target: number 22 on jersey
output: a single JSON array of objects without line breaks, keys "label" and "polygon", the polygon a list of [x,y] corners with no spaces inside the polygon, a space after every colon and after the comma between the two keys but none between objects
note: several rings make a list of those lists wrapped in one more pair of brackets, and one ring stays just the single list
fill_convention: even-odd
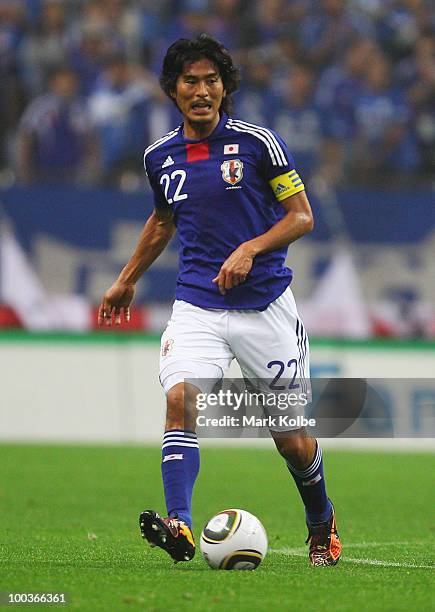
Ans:
[{"label": "number 22 on jersey", "polygon": [[[185,193],[181,193],[184,183],[186,179],[186,170],[175,170],[170,174],[163,174],[160,179],[160,185],[164,186],[164,194],[168,204],[182,200],[186,199],[189,196]],[[169,197],[169,190],[171,182],[177,180],[178,177],[178,183],[176,184],[175,191],[173,197]]]}]

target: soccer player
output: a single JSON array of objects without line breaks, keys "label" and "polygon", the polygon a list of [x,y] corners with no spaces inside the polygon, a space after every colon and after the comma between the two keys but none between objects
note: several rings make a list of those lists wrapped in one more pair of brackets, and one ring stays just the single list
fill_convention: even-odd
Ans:
[{"label": "soccer player", "polygon": [[[161,547],[176,561],[190,560],[195,552],[191,513],[192,492],[199,468],[199,446],[195,431],[196,413],[195,399],[203,379],[220,380],[235,357],[246,379],[271,379],[271,362],[296,365],[298,378],[309,378],[308,339],[289,286],[293,273],[284,265],[288,246],[313,228],[311,208],[291,155],[282,139],[271,130],[231,118],[231,94],[238,88],[239,74],[228,51],[215,39],[203,34],[194,40],[180,39],[170,46],[164,59],[160,84],[182,114],[183,123],[145,149],[144,164],[154,195],[155,209],[146,223],[134,252],[116,281],[104,296],[99,311],[99,325],[119,324],[123,315],[128,322],[137,281],[164,249],[177,230],[180,242],[180,259],[175,301],[171,318],[162,337],[160,364],[160,380],[167,397],[166,427],[162,447],[162,474],[168,517],[162,517],[148,509],[140,515],[141,532],[151,545]],[[271,430],[271,435],[295,482],[305,507],[308,530],[309,556],[312,565],[336,565],[341,552],[333,505],[326,494],[321,448],[315,439],[299,428],[283,436]],[[184,379],[198,379],[198,388],[188,383]]]}]

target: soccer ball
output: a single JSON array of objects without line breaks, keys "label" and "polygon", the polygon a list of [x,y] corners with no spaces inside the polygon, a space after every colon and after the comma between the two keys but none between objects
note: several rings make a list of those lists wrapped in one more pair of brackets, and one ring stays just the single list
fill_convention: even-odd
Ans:
[{"label": "soccer ball", "polygon": [[214,569],[223,569],[252,570],[257,568],[267,553],[268,544],[266,532],[258,518],[245,510],[237,509],[228,509],[219,513],[209,520],[202,531],[200,539],[200,550],[207,564]]}]

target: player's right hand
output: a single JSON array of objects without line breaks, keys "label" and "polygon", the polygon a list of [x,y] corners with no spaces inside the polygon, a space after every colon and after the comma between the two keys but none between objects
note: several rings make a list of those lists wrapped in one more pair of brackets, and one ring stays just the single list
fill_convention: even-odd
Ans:
[{"label": "player's right hand", "polygon": [[104,324],[108,326],[112,325],[112,317],[114,314],[114,321],[115,325],[120,325],[122,314],[126,322],[130,322],[130,305],[134,297],[135,291],[135,285],[123,283],[119,281],[116,281],[105,294],[104,296],[98,312],[98,325],[101,326]]},{"label": "player's right hand", "polygon": [[248,243],[243,243],[231,253],[222,265],[217,276],[211,281],[218,285],[219,292],[223,295],[229,290],[245,281],[247,276],[251,270],[253,265],[254,256]]}]

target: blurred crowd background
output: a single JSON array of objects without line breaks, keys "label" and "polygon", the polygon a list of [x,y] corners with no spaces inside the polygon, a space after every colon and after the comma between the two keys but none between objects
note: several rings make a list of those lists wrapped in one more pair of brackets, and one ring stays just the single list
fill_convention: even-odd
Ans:
[{"label": "blurred crowd background", "polygon": [[113,186],[135,191],[145,187],[141,153],[146,145],[181,122],[175,107],[162,95],[157,82],[163,56],[169,44],[180,37],[192,37],[204,31],[218,38],[231,50],[242,72],[242,88],[235,98],[236,116],[277,129],[286,141],[305,180],[318,175],[332,185],[432,185],[434,181],[435,143],[435,2],[427,0],[158,0],[0,0],[0,184],[66,183],[82,186]]},{"label": "blurred crowd background", "polygon": [[[129,256],[153,203],[141,161],[145,147],[182,122],[176,107],[160,92],[158,77],[166,48],[177,39],[207,32],[228,46],[242,72],[241,88],[234,98],[236,117],[273,128],[286,140],[307,189],[315,216],[315,231],[289,248],[288,264],[296,271],[294,287],[300,311],[311,335],[365,337],[376,336],[435,337],[435,278],[432,267],[435,248],[435,0],[0,0],[0,327],[85,330],[95,327],[95,308]],[[131,327],[159,331],[166,325],[177,275],[177,243],[176,238],[141,280]]]}]

